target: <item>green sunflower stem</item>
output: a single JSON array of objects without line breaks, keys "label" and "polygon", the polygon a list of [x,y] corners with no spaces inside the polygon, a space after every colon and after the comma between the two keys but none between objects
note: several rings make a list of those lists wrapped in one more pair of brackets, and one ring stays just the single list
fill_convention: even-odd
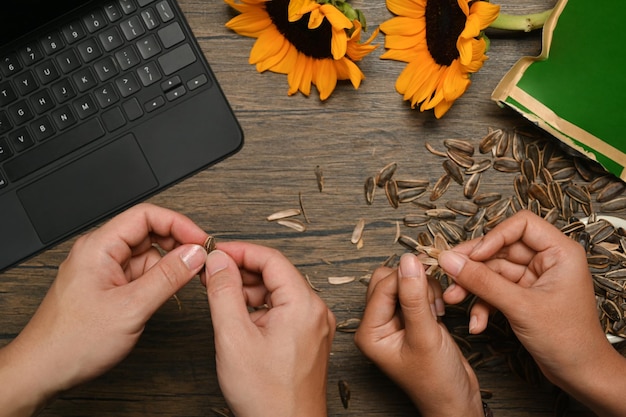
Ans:
[{"label": "green sunflower stem", "polygon": [[494,29],[498,29],[516,31],[530,32],[534,30],[542,28],[548,18],[554,9],[550,9],[540,13],[521,15],[513,15],[502,13],[501,12],[497,18],[489,27]]}]

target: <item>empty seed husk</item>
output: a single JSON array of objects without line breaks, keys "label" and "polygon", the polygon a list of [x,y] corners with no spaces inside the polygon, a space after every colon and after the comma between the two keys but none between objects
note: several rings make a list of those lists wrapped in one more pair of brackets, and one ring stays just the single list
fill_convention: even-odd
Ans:
[{"label": "empty seed husk", "polygon": [[269,221],[274,221],[291,217],[297,216],[301,214],[301,210],[299,209],[286,209],[274,213],[268,216],[267,219]]},{"label": "empty seed husk", "polygon": [[331,277],[328,277],[328,280],[329,284],[336,285],[342,285],[350,283],[355,281],[357,277],[351,276],[335,276]]},{"label": "empty seed husk", "polygon": [[216,246],[216,240],[214,236],[210,235],[209,235],[205,241],[203,245],[204,249],[206,250],[207,254],[215,250]]},{"label": "empty seed husk", "polygon": [[338,383],[338,387],[341,401],[344,408],[344,409],[348,409],[349,407],[350,400],[351,394],[350,389],[348,383],[344,380],[339,380]]},{"label": "empty seed husk", "polygon": [[299,232],[303,232],[306,231],[306,225],[302,222],[298,220],[294,219],[290,219],[284,218],[285,219],[280,219],[275,222],[283,226],[288,227]]},{"label": "empty seed husk", "polygon": [[363,233],[365,225],[365,219],[361,218],[357,223],[353,231],[351,238],[351,243],[353,244],[357,244],[362,238]]},{"label": "empty seed husk", "polygon": [[378,187],[382,187],[385,186],[386,182],[390,180],[393,176],[397,168],[397,162],[391,162],[381,169],[376,176],[375,182]]}]

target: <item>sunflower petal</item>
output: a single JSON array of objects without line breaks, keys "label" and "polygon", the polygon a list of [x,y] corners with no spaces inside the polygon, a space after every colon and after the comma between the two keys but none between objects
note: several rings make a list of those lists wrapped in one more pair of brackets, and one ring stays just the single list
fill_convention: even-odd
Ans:
[{"label": "sunflower petal", "polygon": [[258,38],[251,50],[249,60],[249,64],[256,64],[266,59],[275,55],[282,48],[284,37],[275,29],[274,28],[264,31]]},{"label": "sunflower petal", "polygon": [[424,18],[425,11],[426,5],[426,0],[387,0],[386,3],[387,7],[390,11],[396,15],[404,16],[417,19]]},{"label": "sunflower petal", "polygon": [[345,56],[347,49],[347,35],[344,29],[337,29],[333,26],[332,32],[331,51],[334,59],[339,59]]},{"label": "sunflower petal", "polygon": [[317,68],[315,82],[318,90],[320,94],[320,98],[322,101],[327,99],[335,89],[337,82],[337,72],[333,60],[329,59],[316,60]]}]

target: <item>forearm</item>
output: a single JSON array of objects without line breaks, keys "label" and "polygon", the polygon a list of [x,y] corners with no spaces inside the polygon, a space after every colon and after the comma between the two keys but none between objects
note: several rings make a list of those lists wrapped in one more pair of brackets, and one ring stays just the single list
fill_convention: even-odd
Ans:
[{"label": "forearm", "polygon": [[54,394],[50,392],[46,393],[42,383],[35,372],[34,362],[30,360],[19,357],[16,353],[15,345],[10,344],[0,350],[0,385],[2,388],[0,391],[0,406],[1,414],[14,417],[34,416],[45,407],[48,402],[52,400]]},{"label": "forearm", "polygon": [[626,359],[612,347],[607,348],[596,351],[588,360],[584,361],[565,378],[557,378],[553,381],[563,389],[598,415],[602,417],[622,417],[626,415],[626,404],[623,400],[623,394],[626,390]]}]

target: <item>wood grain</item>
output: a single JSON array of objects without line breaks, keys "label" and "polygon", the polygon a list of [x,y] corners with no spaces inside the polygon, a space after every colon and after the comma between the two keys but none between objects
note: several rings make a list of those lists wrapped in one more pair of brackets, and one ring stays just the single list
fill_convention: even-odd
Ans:
[{"label": "wood grain", "polygon": [[[477,142],[491,127],[510,128],[527,123],[519,115],[497,106],[489,97],[501,77],[520,57],[540,53],[541,33],[518,35],[494,34],[486,66],[472,77],[472,85],[442,120],[411,109],[395,90],[394,82],[405,64],[379,59],[384,49],[382,34],[377,37],[379,48],[359,65],[367,77],[358,90],[342,81],[327,102],[321,102],[314,90],[310,97],[287,96],[288,84],[285,75],[258,73],[247,61],[254,40],[234,34],[223,26],[235,13],[219,0],[179,0],[182,7],[245,132],[245,145],[238,154],[160,193],[149,201],[184,213],[220,240],[243,240],[274,247],[283,251],[314,284],[339,321],[362,315],[366,287],[357,281],[337,287],[326,283],[329,276],[353,275],[359,277],[367,276],[391,254],[404,252],[394,241],[396,222],[411,210],[409,206],[393,209],[378,189],[373,206],[365,204],[362,187],[365,179],[393,160],[398,163],[397,177],[430,179],[432,185],[442,172],[441,160],[425,151],[425,140],[439,146],[444,138],[462,138]],[[174,299],[167,302],[149,322],[139,343],[130,356],[108,374],[62,395],[42,416],[212,416],[210,408],[226,406],[216,379],[212,328],[204,288],[196,280],[179,293],[180,307]],[[415,410],[402,392],[358,352],[349,333],[336,334],[329,369],[328,411],[330,416],[415,416]],[[57,267],[71,249],[72,239],[0,275],[0,346],[9,342],[29,320],[54,277]],[[494,393],[489,402],[497,417],[552,416],[555,396],[551,385],[532,386],[518,378],[504,365],[478,371],[481,387]],[[307,232],[300,233],[265,220],[266,216],[278,210],[299,207],[299,192],[310,221]],[[370,30],[392,16],[382,0],[354,0],[353,5],[366,13]],[[526,2],[502,1],[503,10],[513,13],[537,12],[552,6],[554,1],[531,0]],[[492,175],[481,184],[483,191],[511,188],[511,177]],[[338,379],[349,381],[352,397],[349,410],[343,409],[337,388]],[[358,218],[366,219],[362,249],[350,243],[351,234]],[[314,169],[318,166],[323,170],[325,180],[323,193],[318,190]],[[592,415],[572,402],[570,416]],[[449,195],[462,192],[454,183]]]}]

